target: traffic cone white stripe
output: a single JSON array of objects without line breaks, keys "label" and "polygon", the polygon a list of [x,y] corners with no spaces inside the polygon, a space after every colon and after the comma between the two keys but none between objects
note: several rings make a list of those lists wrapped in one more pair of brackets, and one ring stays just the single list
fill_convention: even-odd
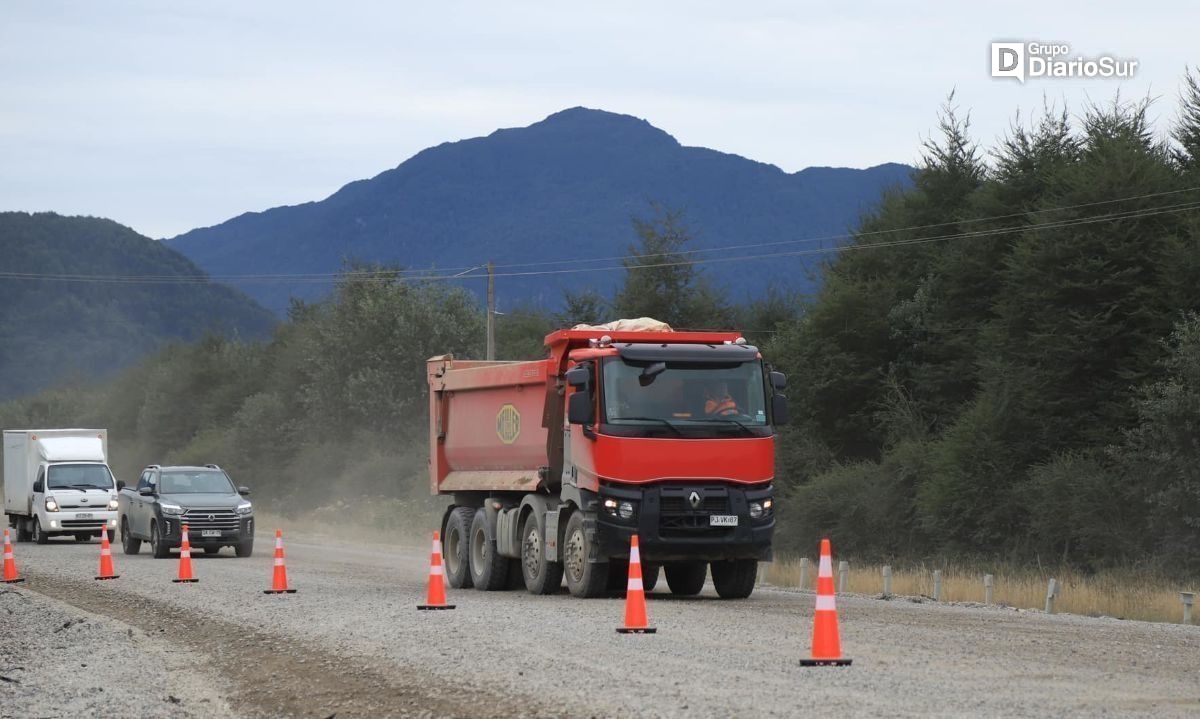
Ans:
[{"label": "traffic cone white stripe", "polygon": [[284,566],[284,561],[282,557],[276,557],[274,560],[274,566]]},{"label": "traffic cone white stripe", "polygon": [[440,565],[434,565],[430,567],[430,573],[433,575],[437,575],[441,576],[444,575],[444,568]]},{"label": "traffic cone white stripe", "polygon": [[821,556],[819,563],[819,568],[818,577],[827,577],[831,578],[833,577],[831,557]]},{"label": "traffic cone white stripe", "polygon": [[627,591],[643,591],[643,580],[640,578],[630,578],[628,581]]},{"label": "traffic cone white stripe", "polygon": [[433,540],[432,545],[432,552],[441,555],[442,551],[442,544],[440,540]]},{"label": "traffic cone white stripe", "polygon": [[640,551],[639,547],[631,547],[630,553],[630,557],[629,559],[630,563],[640,563]]},{"label": "traffic cone white stripe", "polygon": [[816,598],[816,605],[815,609],[818,611],[836,610],[835,599],[833,596],[827,596],[821,595]]}]

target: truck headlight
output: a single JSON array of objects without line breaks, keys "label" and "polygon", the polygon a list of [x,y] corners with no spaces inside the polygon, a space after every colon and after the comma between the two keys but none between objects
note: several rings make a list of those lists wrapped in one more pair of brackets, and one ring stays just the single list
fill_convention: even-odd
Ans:
[{"label": "truck headlight", "polygon": [[749,503],[749,513],[751,518],[756,519],[760,519],[764,513],[763,503],[754,501]]},{"label": "truck headlight", "polygon": [[119,504],[117,499],[111,499],[108,503],[108,508],[110,511],[114,511],[118,509]]},{"label": "truck headlight", "polygon": [[252,504],[248,502],[239,505],[235,508],[235,512],[240,515],[248,515],[252,513]]},{"label": "truck headlight", "polygon": [[169,515],[182,515],[184,511],[182,507],[178,505],[167,503],[160,503],[160,507],[163,513]]},{"label": "truck headlight", "polygon": [[620,517],[627,520],[632,518],[634,514],[634,507],[632,503],[628,501],[623,501],[619,503],[618,512]]},{"label": "truck headlight", "polygon": [[51,512],[55,512],[59,511],[59,506],[56,500],[52,497],[47,497],[45,500],[45,507],[46,511]]},{"label": "truck headlight", "polygon": [[606,498],[603,503],[603,505],[608,514],[616,516],[617,512],[618,504],[617,500],[610,498]]}]

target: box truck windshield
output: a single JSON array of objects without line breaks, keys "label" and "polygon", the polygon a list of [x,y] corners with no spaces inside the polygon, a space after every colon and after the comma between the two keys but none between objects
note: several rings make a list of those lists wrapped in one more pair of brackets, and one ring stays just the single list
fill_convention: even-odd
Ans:
[{"label": "box truck windshield", "polygon": [[100,464],[56,464],[49,466],[47,484],[48,489],[69,489],[73,488],[82,489],[111,489],[115,486],[111,474],[107,466]]},{"label": "box truck windshield", "polygon": [[722,424],[738,429],[749,427],[768,431],[765,387],[761,363],[755,362],[721,363],[673,362],[631,362],[612,357],[603,365],[603,401],[606,423],[613,429],[669,423],[674,428],[689,429],[689,433],[723,433]]}]

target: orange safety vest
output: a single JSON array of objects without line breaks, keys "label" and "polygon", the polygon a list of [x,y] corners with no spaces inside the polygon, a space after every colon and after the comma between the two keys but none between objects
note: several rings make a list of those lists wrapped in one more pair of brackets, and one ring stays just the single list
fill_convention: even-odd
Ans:
[{"label": "orange safety vest", "polygon": [[721,399],[707,399],[705,406],[705,413],[709,415],[727,416],[739,414],[736,404],[731,397],[726,396]]}]

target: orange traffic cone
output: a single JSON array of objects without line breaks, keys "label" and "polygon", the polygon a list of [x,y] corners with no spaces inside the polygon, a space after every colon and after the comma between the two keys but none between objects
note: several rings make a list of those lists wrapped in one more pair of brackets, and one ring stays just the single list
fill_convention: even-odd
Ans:
[{"label": "orange traffic cone", "polygon": [[812,658],[800,660],[800,666],[849,666],[853,660],[842,656],[836,607],[830,542],[827,538],[821,540],[816,602],[812,643]]},{"label": "orange traffic cone", "polygon": [[267,594],[297,593],[297,589],[289,589],[284,558],[284,553],[282,535],[282,531],[277,529],[274,562],[274,568],[272,588],[268,590],[262,590]]},{"label": "orange traffic cone", "polygon": [[102,529],[100,561],[100,574],[94,578],[97,580],[104,580],[115,579],[119,577],[114,572],[110,543],[108,537],[107,528]]},{"label": "orange traffic cone", "polygon": [[446,598],[444,572],[442,561],[442,550],[439,531],[434,531],[433,536],[426,604],[417,605],[419,610],[447,610],[454,609],[455,605],[446,603]]},{"label": "orange traffic cone", "polygon": [[26,581],[18,573],[10,540],[10,530],[5,528],[4,533],[2,581],[4,583],[16,583]]},{"label": "orange traffic cone", "polygon": [[616,629],[617,633],[656,633],[656,628],[648,626],[648,620],[641,565],[638,537],[635,533],[631,539],[628,579],[625,608],[625,625]]},{"label": "orange traffic cone", "polygon": [[189,538],[188,533],[188,525],[184,524],[181,530],[182,534],[182,538],[180,550],[180,558],[178,574],[178,578],[171,580],[176,583],[194,583],[200,581],[193,576]]}]

